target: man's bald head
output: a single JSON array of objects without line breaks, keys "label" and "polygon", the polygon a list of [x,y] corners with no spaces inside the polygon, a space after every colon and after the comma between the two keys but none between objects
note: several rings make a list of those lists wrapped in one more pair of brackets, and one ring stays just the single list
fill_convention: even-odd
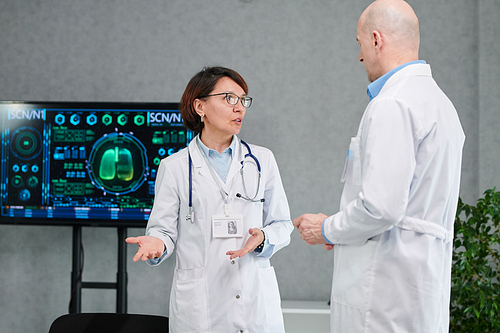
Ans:
[{"label": "man's bald head", "polygon": [[420,39],[420,32],[419,21],[415,13],[409,4],[402,0],[377,0],[370,5],[363,13],[360,18],[361,28],[364,33],[370,33],[377,30],[391,40],[395,47],[409,48],[418,50]]},{"label": "man's bald head", "polygon": [[360,45],[360,50],[359,61],[363,62],[368,75],[368,79],[371,83],[389,71],[399,66],[408,62],[418,60],[418,52],[420,40],[420,31],[418,18],[409,4],[402,0],[377,0],[367,7],[367,8],[360,17],[357,28],[357,40]]}]

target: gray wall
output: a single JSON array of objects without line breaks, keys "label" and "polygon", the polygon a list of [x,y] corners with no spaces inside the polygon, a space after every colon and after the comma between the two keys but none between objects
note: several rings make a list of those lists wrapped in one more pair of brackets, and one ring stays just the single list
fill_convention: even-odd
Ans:
[{"label": "gray wall", "polygon": [[[241,135],[245,140],[271,148],[279,163],[293,218],[305,212],[336,213],[341,191],[340,177],[350,137],[355,135],[358,123],[369,98],[365,94],[367,82],[364,66],[357,61],[359,48],[355,40],[357,19],[371,0],[247,0],[150,0],[146,1],[120,0],[2,0],[0,6],[0,100],[107,101],[142,101],[165,102],[178,101],[189,79],[203,66],[217,64],[235,69],[247,80],[254,103],[247,113]],[[500,184],[498,167],[500,148],[498,135],[500,95],[498,87],[500,48],[498,44],[500,8],[499,0],[409,0],[420,18],[422,31],[421,58],[431,64],[435,79],[455,104],[467,136],[464,155],[461,197],[472,204],[484,190]],[[0,332],[46,332],[54,318],[67,312],[70,290],[72,228],[68,227],[44,227],[0,225]],[[333,253],[305,245],[294,230],[291,244],[273,258],[284,300],[329,300]],[[136,248],[128,247],[129,313],[167,314],[174,257],[155,269],[130,260]],[[114,281],[116,272],[116,229],[83,228],[85,258],[84,281]],[[116,309],[114,291],[85,289],[83,293],[83,312],[112,312]],[[128,229],[128,235],[143,235],[143,229]]]}]

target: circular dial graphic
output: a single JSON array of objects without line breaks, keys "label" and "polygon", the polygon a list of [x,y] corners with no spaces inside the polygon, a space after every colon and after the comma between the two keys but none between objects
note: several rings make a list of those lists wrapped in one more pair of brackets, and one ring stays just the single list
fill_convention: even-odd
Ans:
[{"label": "circular dial graphic", "polygon": [[142,143],[132,135],[125,133],[113,133],[105,135],[95,142],[90,153],[87,169],[93,185],[105,192],[117,195],[125,194],[136,190],[145,182],[148,172],[148,167],[146,149]]},{"label": "circular dial graphic", "polygon": [[12,153],[18,158],[22,160],[29,160],[34,158],[38,156],[42,149],[41,140],[41,136],[39,132],[35,129],[31,127],[19,127],[12,135],[11,140],[12,144],[10,145]]}]

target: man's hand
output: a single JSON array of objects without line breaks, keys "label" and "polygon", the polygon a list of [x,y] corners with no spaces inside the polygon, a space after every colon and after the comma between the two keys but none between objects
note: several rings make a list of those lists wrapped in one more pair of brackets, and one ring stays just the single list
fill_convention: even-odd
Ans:
[{"label": "man's hand", "polygon": [[334,247],[334,245],[332,244],[323,244],[323,247],[327,250],[329,251],[333,249]]},{"label": "man's hand", "polygon": [[322,228],[323,220],[328,217],[321,213],[316,214],[305,214],[297,218],[293,221],[294,226],[298,229],[301,239],[305,241],[308,245],[312,245],[323,244],[325,249],[330,250],[333,248],[333,245],[327,243],[322,234]]},{"label": "man's hand", "polygon": [[133,261],[136,262],[140,260],[145,261],[149,259],[153,259],[161,257],[164,251],[164,245],[163,241],[156,237],[152,236],[141,236],[137,237],[128,237],[125,241],[130,244],[138,244],[139,246],[138,251],[133,258]]},{"label": "man's hand", "polygon": [[248,239],[245,245],[242,249],[233,251],[227,251],[226,255],[230,255],[230,259],[233,259],[237,257],[242,257],[248,253],[254,251],[257,246],[261,244],[264,240],[264,233],[261,229],[257,228],[251,228],[253,229],[249,229],[249,234],[251,235]]}]

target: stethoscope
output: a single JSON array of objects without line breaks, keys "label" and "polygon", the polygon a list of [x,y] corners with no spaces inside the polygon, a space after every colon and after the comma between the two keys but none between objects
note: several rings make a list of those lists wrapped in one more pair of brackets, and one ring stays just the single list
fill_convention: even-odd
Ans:
[{"label": "stethoscope", "polygon": [[[253,155],[251,150],[248,144],[245,141],[241,140],[240,141],[247,149],[248,153],[241,158],[241,148],[240,150],[241,168],[239,173],[240,173],[242,181],[244,194],[236,193],[236,197],[243,199],[250,202],[265,202],[264,198],[259,199],[255,199],[259,193],[261,181],[261,168],[260,163],[257,157]],[[244,169],[245,163],[250,162],[246,158],[251,158],[255,163],[257,167],[258,175],[258,179],[257,188],[254,196],[251,198],[247,191],[244,175]],[[194,211],[192,205],[192,159],[188,149],[189,169],[189,205],[188,212],[185,219],[194,222]],[[220,184],[219,180],[205,155],[202,151],[201,154],[204,158],[211,172],[213,177],[217,184],[227,205],[227,195]]]}]

